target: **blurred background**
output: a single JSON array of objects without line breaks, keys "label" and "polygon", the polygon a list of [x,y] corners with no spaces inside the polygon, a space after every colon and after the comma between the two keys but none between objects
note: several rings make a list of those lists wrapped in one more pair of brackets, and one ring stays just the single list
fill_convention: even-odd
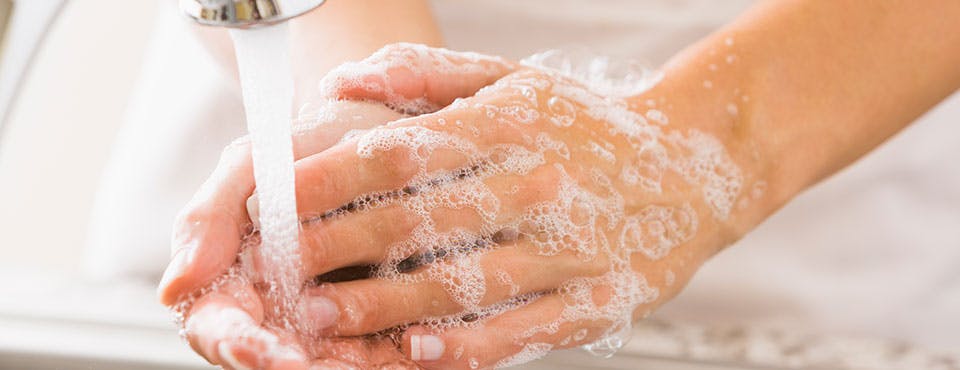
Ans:
[{"label": "blurred background", "polygon": [[12,2],[0,1],[3,37],[0,52],[0,168],[0,274],[5,282],[0,290],[0,368],[9,369],[151,369],[201,367],[205,361],[192,354],[180,340],[165,309],[156,303],[153,292],[155,279],[97,279],[82,273],[92,209],[105,166],[128,110],[128,102],[138,80],[159,5],[151,1],[90,1],[32,0]]},{"label": "blurred background", "polygon": [[[0,279],[0,369],[197,369],[210,368],[180,340],[168,312],[154,299],[154,288],[168,257],[167,242],[172,217],[215,164],[220,148],[245,131],[235,79],[219,69],[193,37],[171,1],[87,0],[0,0]],[[750,368],[919,368],[940,362],[944,368],[960,367],[950,352],[958,324],[906,319],[908,312],[889,316],[901,330],[829,321],[814,326],[786,296],[779,298],[778,278],[763,273],[777,270],[775,254],[754,253],[764,246],[784,244],[784,229],[796,230],[797,243],[817,244],[816,240],[833,239],[856,250],[868,242],[838,231],[864,220],[839,212],[824,216],[822,210],[846,195],[842,189],[857,181],[877,181],[878,163],[900,162],[904,168],[939,165],[960,174],[950,158],[936,158],[936,151],[907,154],[885,147],[839,179],[834,179],[801,198],[744,241],[744,247],[721,256],[702,273],[682,297],[636,329],[635,339],[613,359],[604,361],[575,352],[558,353],[528,368],[719,369]],[[450,0],[435,4],[449,42],[454,48],[496,52],[512,57],[571,41],[542,42],[549,34],[502,52],[458,24],[485,25],[504,18],[490,6],[461,17],[451,10],[469,2]],[[638,42],[655,51],[645,55],[654,64],[738,14],[750,1],[734,1],[727,5],[676,16],[678,20],[699,17],[698,28],[682,28],[660,18],[658,27],[673,33],[669,44],[651,34]],[[960,119],[960,105],[956,96],[925,118],[925,127],[955,125]],[[732,304],[722,299],[756,286],[760,275],[773,284]],[[576,2],[559,1],[554,16],[576,17]],[[931,218],[935,228],[959,230],[956,216]],[[907,140],[934,142],[935,130],[906,132]],[[870,275],[851,275],[848,285],[862,288],[871,285]],[[757,261],[737,274],[723,272],[736,261]],[[960,298],[930,310],[960,313]],[[213,103],[222,110],[198,115],[190,107]],[[824,220],[808,227],[789,227],[815,214]],[[859,299],[854,293],[848,305],[872,306],[883,300]],[[927,342],[913,340],[909,330],[934,334]],[[614,54],[628,52],[613,43],[599,47]],[[817,295],[813,282],[799,289],[812,297]],[[669,5],[648,9],[650,14],[667,14]],[[506,36],[517,31],[505,25],[496,31]],[[909,206],[886,204],[911,216]],[[516,5],[514,11],[532,13],[541,11]],[[943,248],[960,250],[951,238]],[[624,22],[613,19],[610,23],[628,30]],[[806,239],[800,235],[822,235],[821,239]],[[883,291],[873,287],[862,296]],[[720,310],[705,309],[715,303]]]}]

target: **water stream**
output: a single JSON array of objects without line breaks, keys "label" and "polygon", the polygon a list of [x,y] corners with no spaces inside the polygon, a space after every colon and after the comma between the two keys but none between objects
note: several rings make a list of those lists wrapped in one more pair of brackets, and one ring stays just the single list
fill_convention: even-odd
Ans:
[{"label": "water stream", "polygon": [[294,161],[291,137],[291,115],[293,95],[293,84],[290,70],[288,28],[286,23],[272,26],[245,30],[236,29],[230,31],[235,46],[248,128],[252,144],[252,154],[259,209],[259,225],[261,255],[269,259],[260,269],[269,288],[268,297],[277,317],[290,319],[299,289],[299,224],[296,207]]}]

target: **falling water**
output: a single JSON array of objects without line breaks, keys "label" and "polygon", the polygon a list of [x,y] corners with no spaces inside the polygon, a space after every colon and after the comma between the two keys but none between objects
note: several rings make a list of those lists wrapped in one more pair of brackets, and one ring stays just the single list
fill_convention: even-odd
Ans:
[{"label": "falling water", "polygon": [[230,30],[234,42],[248,127],[252,144],[252,153],[256,191],[259,203],[259,226],[261,255],[267,259],[265,266],[260,266],[263,277],[270,288],[268,295],[277,317],[287,318],[297,310],[291,310],[299,286],[299,252],[298,245],[299,223],[296,209],[295,184],[290,119],[292,104],[293,84],[290,70],[288,28],[285,24],[246,30]]}]

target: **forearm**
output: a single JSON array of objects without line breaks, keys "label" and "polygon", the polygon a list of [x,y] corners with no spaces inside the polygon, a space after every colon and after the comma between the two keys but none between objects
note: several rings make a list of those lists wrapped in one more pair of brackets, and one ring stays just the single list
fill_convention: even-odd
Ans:
[{"label": "forearm", "polygon": [[672,98],[666,110],[671,119],[714,134],[724,141],[749,180],[766,182],[766,193],[761,200],[733,214],[728,223],[741,235],[802,190],[861,157],[960,87],[960,1],[782,0],[763,3],[720,32],[689,48],[665,66],[665,80],[647,95]]},{"label": "forearm", "polygon": [[[397,42],[421,43],[433,46],[442,46],[442,37],[426,0],[328,0],[325,4],[309,13],[289,21],[291,32],[291,60],[298,104],[310,98],[317,88],[317,83],[330,69],[348,61],[356,61],[365,58],[384,45]],[[231,75],[236,75],[236,62],[229,36],[224,29],[196,26],[196,34]]]}]

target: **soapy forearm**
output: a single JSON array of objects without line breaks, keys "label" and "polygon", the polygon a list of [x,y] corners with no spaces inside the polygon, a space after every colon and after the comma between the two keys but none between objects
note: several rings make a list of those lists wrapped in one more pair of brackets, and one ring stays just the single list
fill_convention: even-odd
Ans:
[{"label": "soapy forearm", "polygon": [[666,115],[720,137],[745,171],[766,182],[763,198],[735,214],[728,222],[737,238],[801,191],[861,157],[960,87],[960,3],[955,1],[884,1],[868,2],[853,0],[825,1],[785,0],[762,3],[722,30],[680,53],[664,67],[665,78],[657,87],[639,98],[643,100],[667,98]]}]

